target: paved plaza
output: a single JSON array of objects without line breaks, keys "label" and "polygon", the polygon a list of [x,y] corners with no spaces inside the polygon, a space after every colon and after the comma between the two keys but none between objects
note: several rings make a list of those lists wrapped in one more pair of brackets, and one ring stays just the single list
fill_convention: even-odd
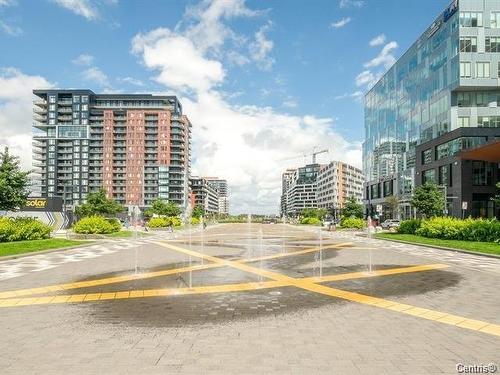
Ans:
[{"label": "paved plaza", "polygon": [[0,368],[2,374],[157,374],[244,373],[317,374],[457,374],[457,364],[476,365],[500,364],[500,301],[497,290],[500,277],[500,259],[496,259],[369,239],[349,233],[331,233],[310,227],[294,227],[289,225],[225,224],[191,232],[185,231],[174,234],[157,234],[135,240],[107,241],[78,249],[0,261]]}]

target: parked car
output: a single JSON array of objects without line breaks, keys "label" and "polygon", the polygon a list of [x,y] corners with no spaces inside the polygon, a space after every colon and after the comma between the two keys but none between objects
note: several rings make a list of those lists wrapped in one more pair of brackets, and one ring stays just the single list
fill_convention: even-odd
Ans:
[{"label": "parked car", "polygon": [[395,219],[387,219],[389,220],[385,220],[382,224],[381,222],[381,227],[384,229],[396,228],[399,227],[400,223],[400,221]]}]

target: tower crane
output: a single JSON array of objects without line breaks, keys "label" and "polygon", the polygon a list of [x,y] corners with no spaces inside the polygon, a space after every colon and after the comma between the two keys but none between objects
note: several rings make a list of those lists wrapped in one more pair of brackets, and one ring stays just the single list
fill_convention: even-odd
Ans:
[{"label": "tower crane", "polygon": [[316,164],[316,157],[318,154],[327,153],[330,151],[327,149],[316,151],[315,152],[316,148],[317,147],[313,148],[312,152],[308,153],[304,153],[304,154],[289,158],[281,159],[279,160],[289,160],[296,159],[300,157],[304,157],[311,156],[312,158],[312,164]]}]

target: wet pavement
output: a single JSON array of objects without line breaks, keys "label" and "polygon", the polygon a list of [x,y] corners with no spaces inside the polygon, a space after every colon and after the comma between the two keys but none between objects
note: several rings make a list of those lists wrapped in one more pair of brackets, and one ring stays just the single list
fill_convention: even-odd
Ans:
[{"label": "wet pavement", "polygon": [[183,233],[168,239],[157,235],[100,258],[60,266],[13,279],[0,281],[0,328],[4,334],[0,341],[0,367],[3,373],[278,373],[456,373],[455,363],[500,363],[500,303],[496,289],[499,275],[431,259],[390,247],[381,248],[369,240],[285,225],[229,224],[208,228],[205,232]]}]

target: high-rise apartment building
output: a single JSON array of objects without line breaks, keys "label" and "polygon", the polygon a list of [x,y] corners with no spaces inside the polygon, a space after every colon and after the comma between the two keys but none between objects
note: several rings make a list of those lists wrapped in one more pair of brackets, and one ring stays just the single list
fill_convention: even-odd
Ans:
[{"label": "high-rise apartment building", "polygon": [[[476,147],[500,135],[500,2],[496,0],[455,0],[447,7],[365,96],[365,140],[363,146],[363,170],[366,178],[365,199],[368,214],[386,215],[391,210],[387,204],[387,199],[392,196],[398,197],[399,213],[403,218],[412,216],[413,210],[409,203],[414,187],[426,181],[432,181],[442,186],[447,195],[449,214],[461,213],[460,207],[487,204],[488,194],[471,195],[466,186],[460,184],[462,174],[467,175],[472,167],[471,163],[457,164],[449,161],[464,150]],[[490,169],[496,177],[488,180],[493,184],[498,178],[498,165],[489,165],[484,168],[476,168],[478,174]],[[455,131],[464,128],[471,128],[466,132]],[[427,147],[422,147],[426,142],[433,142]]]},{"label": "high-rise apartment building", "polygon": [[363,186],[364,178],[361,170],[348,164],[338,161],[333,161],[328,164],[321,166],[317,180],[317,200],[318,208],[325,209],[337,215],[340,212],[348,198],[353,197],[361,204],[363,197]]},{"label": "high-rise apartment building", "polygon": [[347,198],[353,196],[360,202],[362,201],[363,183],[363,176],[361,170],[340,161],[333,161],[326,165],[318,164],[311,164],[295,169],[287,169],[282,175],[281,215],[290,216],[296,216],[301,214],[304,209],[311,208],[324,208],[332,214],[338,213],[342,209]]},{"label": "high-rise apartment building", "polygon": [[218,194],[218,214],[228,214],[229,212],[228,191],[227,180],[216,177],[203,177],[209,182],[216,187]]},{"label": "high-rise apartment building", "polygon": [[37,98],[34,102],[33,156],[41,195],[45,197],[62,196],[66,206],[74,206],[85,200],[87,193],[103,188],[109,197],[126,206],[148,206],[156,199],[170,200],[184,208],[188,201],[190,167],[191,161],[191,124],[182,111],[182,106],[175,96],[132,95],[124,94],[96,94],[90,90],[33,90]]},{"label": "high-rise apartment building", "polygon": [[203,208],[206,214],[215,214],[219,213],[219,191],[217,185],[210,180],[206,178],[202,177],[191,177],[190,180],[191,191],[193,195],[194,204],[199,206]]}]

